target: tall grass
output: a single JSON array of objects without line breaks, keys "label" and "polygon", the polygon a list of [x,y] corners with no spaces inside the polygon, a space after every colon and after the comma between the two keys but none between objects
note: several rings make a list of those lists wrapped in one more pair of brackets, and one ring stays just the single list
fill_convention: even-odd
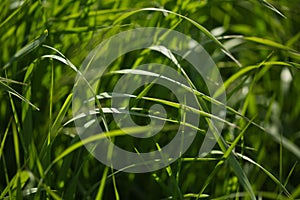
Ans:
[{"label": "tall grass", "polygon": [[[300,42],[300,1],[233,0],[225,1],[216,0],[182,1],[161,0],[155,1],[78,1],[61,1],[1,0],[0,30],[0,199],[182,199],[300,199],[299,168],[300,116]],[[120,32],[139,27],[162,27],[178,31],[198,41],[212,57],[220,70],[226,90],[227,102],[227,114],[221,140],[206,157],[198,158],[198,151],[203,138],[203,132],[209,128],[205,119],[216,117],[209,114],[209,110],[197,111],[202,118],[197,129],[199,134],[187,152],[179,159],[169,166],[157,171],[141,174],[126,173],[114,170],[100,163],[84,148],[84,144],[104,137],[100,135],[81,141],[76,133],[72,111],[72,96],[74,81],[84,59],[95,46],[105,39]],[[133,69],[139,64],[155,62],[173,66],[172,62],[159,52],[147,51],[134,51],[118,58],[110,67],[99,87],[99,102],[103,108],[110,107],[110,95],[114,86],[124,69]],[[169,115],[164,120],[173,125],[179,123],[176,113],[180,107],[170,92],[157,86],[147,86],[138,91],[131,104],[143,110],[132,111],[131,116],[138,124],[147,125],[147,109],[155,102],[168,107]],[[174,134],[173,126],[151,140],[134,139],[120,131],[112,119],[111,113],[103,111],[109,131],[107,134],[114,138],[116,144],[130,151],[145,151],[157,149],[168,143]],[[216,102],[208,96],[202,79],[194,75],[192,70],[182,61],[188,78],[192,81],[199,93],[198,97],[206,106]],[[132,128],[127,131],[133,134],[138,133],[142,128]]]}]

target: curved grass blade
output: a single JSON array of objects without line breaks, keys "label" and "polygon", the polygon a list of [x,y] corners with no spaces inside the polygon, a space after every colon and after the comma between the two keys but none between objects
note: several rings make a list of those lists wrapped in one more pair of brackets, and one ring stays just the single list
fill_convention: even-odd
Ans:
[{"label": "curved grass blade", "polygon": [[[159,103],[175,108],[179,109],[184,108],[188,111],[190,111],[201,115],[202,116],[215,119],[228,125],[235,128],[239,128],[239,127],[232,123],[217,116],[211,114],[202,110],[197,109],[186,105],[182,105],[176,102],[161,99],[149,97],[147,97],[144,96],[140,98],[142,99]],[[113,97],[108,93],[103,93],[99,95],[97,95],[97,97],[98,99],[109,98]],[[138,96],[126,94],[116,94],[120,97],[131,97],[135,98]],[[89,100],[93,100],[93,98]]]},{"label": "curved grass blade", "polygon": [[286,19],[288,18],[284,15],[277,9],[271,4],[265,0],[258,0],[259,2],[260,3],[273,11],[282,17]]},{"label": "curved grass blade", "polygon": [[[275,176],[262,166],[250,158],[242,154],[238,153],[234,153],[235,156],[236,154],[236,156],[241,158],[258,167],[259,168],[268,176],[277,184],[283,189],[287,196],[288,195],[290,198],[290,193],[288,191],[285,187]],[[225,154],[221,151],[212,151],[211,154],[219,154],[223,155]]]},{"label": "curved grass blade", "polygon": [[[80,75],[87,84],[89,88],[96,97],[96,94],[92,87],[91,86],[89,82],[83,75],[80,70],[78,70],[74,64],[68,59],[59,51],[56,49],[52,47],[47,45],[42,45],[45,47],[53,50],[59,54],[61,56],[53,55],[45,55],[41,57],[44,58],[48,58],[55,59],[65,64],[70,67],[79,75]],[[105,130],[108,131],[108,128],[105,117],[103,113],[101,113],[101,117],[102,117]],[[98,108],[101,108],[101,105],[95,97]],[[76,83],[75,84],[76,86]]]},{"label": "curved grass blade", "polygon": [[114,23],[115,24],[116,24],[132,15],[133,15],[139,12],[148,11],[156,11],[164,13],[168,13],[173,14],[188,21],[194,25],[195,26],[209,38],[216,43],[218,47],[220,47],[225,54],[229,57],[240,67],[242,66],[240,63],[221,42],[204,27],[195,21],[185,16],[172,11],[161,8],[141,8],[143,9],[139,9],[131,11],[123,15],[117,19]]},{"label": "curved grass blade", "polygon": [[[249,122],[250,120],[246,117],[234,109],[226,105],[212,97],[209,96],[195,89],[193,88],[195,88],[187,76],[187,78],[190,85],[190,87],[189,87],[180,83],[175,80],[169,78],[152,72],[150,73],[146,71],[141,70],[129,69],[125,69],[123,70],[118,70],[111,72],[106,73],[109,74],[136,74],[149,76],[153,76],[166,79],[166,80],[170,81],[175,84],[178,84],[178,86],[182,87],[185,89],[186,89],[196,95],[216,105],[223,106],[228,110],[233,113],[241,117],[245,120]],[[252,122],[253,125],[264,131],[266,130],[261,126],[257,124],[254,122]],[[218,96],[222,92],[221,89],[219,91],[218,89],[214,95],[214,96]],[[110,95],[107,93],[103,96],[108,95]],[[104,94],[103,92],[102,96]],[[184,69],[179,69],[182,70]]]},{"label": "curved grass blade", "polygon": [[284,45],[268,39],[255,37],[243,37],[244,40],[245,38],[245,40],[253,42],[267,46],[275,48],[289,51],[293,52],[297,52],[297,51],[289,47]]},{"label": "curved grass blade", "polygon": [[[179,124],[179,123],[183,125],[183,126],[187,126],[192,128],[202,133],[206,133],[204,129],[201,129],[188,123],[172,119],[165,118],[158,116],[159,112],[158,114],[157,111],[146,110],[150,113],[149,114],[145,114],[137,112],[134,111],[147,111],[140,108],[132,108],[131,112],[123,109],[111,108],[104,108],[106,107],[102,108],[102,112],[106,114],[129,114],[133,116],[148,117],[156,119],[161,120],[168,122]],[[74,117],[65,123],[64,126],[65,126],[70,123],[81,118],[86,117],[86,113],[82,113]],[[88,114],[92,115],[99,114],[100,114],[99,109],[94,110],[96,111],[90,111]]]}]

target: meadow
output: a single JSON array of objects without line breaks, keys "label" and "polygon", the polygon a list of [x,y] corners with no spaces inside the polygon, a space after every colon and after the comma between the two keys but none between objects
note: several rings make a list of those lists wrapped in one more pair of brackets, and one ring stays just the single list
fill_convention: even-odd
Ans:
[{"label": "meadow", "polygon": [[[0,199],[186,199],[300,199],[300,193],[300,88],[300,0],[155,0],[151,1],[139,0],[124,1],[68,0],[2,0],[0,18]],[[74,110],[74,86],[83,64],[90,52],[105,40],[121,32],[144,27],[163,28],[180,32],[198,42],[211,57],[220,73],[226,93],[226,116],[220,120],[209,107],[213,105],[221,106],[214,95],[209,94],[203,77],[197,76],[193,68],[180,56],[168,57],[163,51],[135,50],[120,56],[109,66],[95,92],[103,95],[96,99],[97,117],[114,144],[128,151],[138,153],[159,150],[173,139],[180,124],[197,132],[195,139],[188,149],[177,160],[162,168],[144,173],[132,173],[108,167],[95,158],[85,146],[88,141],[79,137]],[[180,121],[181,104],[171,91],[159,85],[148,84],[136,90],[130,100],[130,116],[137,125],[129,128],[126,135],[113,120],[114,111],[103,109],[111,106],[112,93],[119,79],[124,75],[132,73],[137,66],[146,63],[158,63],[170,66],[192,83],[190,89],[202,107],[194,111],[200,120],[196,127]],[[138,133],[150,120],[149,115],[154,104],[159,104],[165,108],[167,115],[156,114],[158,119],[167,123],[160,133],[150,138],[136,138],[129,135]],[[205,157],[198,157],[198,152],[206,132],[211,128],[209,119],[216,119],[224,123],[221,136],[212,150]],[[175,58],[180,61],[182,69],[174,62]],[[104,139],[99,137],[93,141]]]}]

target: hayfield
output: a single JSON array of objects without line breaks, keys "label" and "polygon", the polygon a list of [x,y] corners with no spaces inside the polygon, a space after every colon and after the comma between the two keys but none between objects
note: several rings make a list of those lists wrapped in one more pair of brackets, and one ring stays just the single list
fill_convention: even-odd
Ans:
[{"label": "hayfield", "polygon": [[[0,23],[0,199],[275,199],[300,199],[299,168],[300,150],[300,4],[300,0],[193,0],[117,1],[75,0],[69,1],[49,0],[2,0],[1,4]],[[186,60],[177,55],[173,57],[167,54],[168,50],[138,49],[119,56],[109,66],[95,87],[95,116],[112,141],[122,148],[136,154],[159,150],[174,138],[180,125],[184,127],[182,134],[188,134],[188,128],[197,132],[195,139],[188,149],[175,162],[160,169],[143,173],[129,173],[105,165],[98,160],[85,148],[83,139],[78,136],[74,102],[76,80],[83,70],[86,58],[100,43],[122,32],[145,27],[164,28],[182,33],[199,43],[213,60],[220,74],[226,94],[226,105],[219,104],[217,92],[211,95],[203,79]],[[199,108],[192,112],[201,119],[195,127],[181,120],[180,114],[185,113],[183,103],[167,88],[153,82],[138,88],[130,97],[129,116],[135,123],[125,134],[113,119],[114,111],[109,110],[113,91],[121,77],[136,72],[137,66],[149,63],[158,63],[169,66],[189,81],[187,87],[199,102]],[[205,157],[197,157],[206,132],[211,129],[210,118],[224,123],[218,142]],[[158,122],[166,122],[160,133],[148,138],[133,138],[151,121],[149,114],[156,116]],[[226,113],[223,120],[213,113],[210,106],[224,106]],[[166,115],[155,111],[155,103],[165,107]],[[122,50],[122,46],[114,45],[115,50]],[[104,138],[100,136],[92,141],[100,141]],[[170,77],[171,81],[176,82],[176,76]],[[138,84],[142,79],[133,80]],[[141,76],[147,76],[145,71]]]}]

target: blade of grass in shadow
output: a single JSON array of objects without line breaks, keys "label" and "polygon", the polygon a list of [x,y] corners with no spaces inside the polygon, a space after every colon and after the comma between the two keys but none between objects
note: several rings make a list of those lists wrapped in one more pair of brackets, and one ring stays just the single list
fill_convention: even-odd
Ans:
[{"label": "blade of grass in shadow", "polygon": [[[10,94],[9,93],[9,97],[11,105],[11,106],[13,113],[13,118],[14,120],[12,124],[12,130],[15,150],[15,154],[17,167],[19,169],[21,168],[20,157],[20,153],[19,149],[20,147],[19,143],[19,139],[21,142],[21,146],[25,152],[26,155],[27,153],[27,151],[26,146],[24,142],[24,139],[21,134],[22,131],[20,122],[16,109],[14,102]],[[19,136],[20,134],[20,138]]]},{"label": "blade of grass in shadow", "polygon": [[295,163],[291,169],[283,185],[286,187],[289,181],[291,176],[295,169],[298,163],[299,162],[295,162]]},{"label": "blade of grass in shadow", "polygon": [[232,152],[232,151],[241,137],[242,137],[248,127],[251,123],[249,122],[247,126],[243,128],[243,129],[239,135],[228,149],[226,146],[226,144],[222,136],[218,141],[218,143],[220,147],[224,153],[223,155],[223,159],[218,162],[214,169],[206,180],[199,193],[199,195],[201,195],[207,187],[221,166],[224,164],[225,160],[227,160],[238,178],[239,181],[244,188],[249,194],[251,198],[252,199],[256,199],[254,192],[252,189],[251,185],[246,175],[242,169],[240,165],[234,156]]},{"label": "blade of grass in shadow", "polygon": [[[246,156],[239,153],[235,153],[233,154],[240,158],[241,158],[246,161],[256,166],[262,170],[267,176],[271,178],[271,180],[272,180],[281,187],[288,197],[290,197],[290,194],[283,184],[270,172],[262,166],[250,158]],[[223,155],[225,154],[221,151],[214,151],[210,153],[214,154],[218,154]]]},{"label": "blade of grass in shadow", "polygon": [[[125,12],[125,11],[129,10],[126,8],[112,8],[114,9],[97,10],[92,10],[86,14],[90,17],[103,16],[101,15],[107,16],[108,14]],[[71,20],[78,19],[82,13],[75,13],[73,14],[68,15],[64,15],[61,17],[57,18],[53,18],[48,21],[66,21]]]},{"label": "blade of grass in shadow", "polygon": [[[274,192],[263,191],[259,191],[255,193],[261,199],[266,199],[283,200],[291,200],[291,198],[286,197],[282,195],[278,195],[278,194]],[[227,195],[211,199],[214,200],[220,200],[237,199],[247,199],[248,196],[249,198],[249,194],[244,192],[240,192],[238,193],[234,193]]]},{"label": "blade of grass in shadow", "polygon": [[3,68],[2,70],[3,70],[10,66],[10,65],[21,57],[29,53],[35,49],[39,46],[44,42],[48,35],[48,30],[46,29],[43,34],[42,34],[36,39],[30,43],[26,45],[15,54]]},{"label": "blade of grass in shadow", "polygon": [[[25,102],[22,102],[22,123],[23,133],[27,135],[24,138],[25,146],[29,147],[28,148],[28,155],[24,156],[31,159],[28,159],[28,166],[30,170],[36,166],[38,170],[40,177],[44,178],[43,173],[44,175],[44,171],[39,157],[37,151],[36,146],[33,140],[34,137],[33,132],[33,119],[32,110],[30,106],[30,105]],[[32,87],[32,82],[31,82],[35,67],[36,67],[39,60],[40,59],[37,59],[31,63],[27,69],[25,74],[24,81],[25,85],[23,90],[23,94],[25,98],[30,99],[32,95],[32,91],[31,85]]]},{"label": "blade of grass in shadow", "polygon": [[11,180],[4,190],[2,192],[0,196],[0,199],[6,199],[5,195],[11,191],[10,198],[16,198],[21,199],[21,193],[19,194],[19,198],[16,193],[18,187],[23,188],[30,176],[29,172],[27,171],[18,171],[11,179]]},{"label": "blade of grass in shadow", "polygon": [[291,196],[289,192],[283,184],[270,172],[262,166],[248,157],[239,153],[236,153],[236,155],[249,162],[260,168],[263,172],[269,176],[275,183],[279,185],[284,192],[288,197],[292,197]]},{"label": "blade of grass in shadow", "polygon": [[[165,167],[165,169],[167,173],[171,180],[169,185],[168,183],[168,188],[171,188],[168,190],[172,191],[172,198],[182,200],[183,198],[183,194],[182,194],[176,178],[170,165],[169,165]],[[156,145],[157,149],[160,153],[161,149],[161,148],[159,144],[157,142]],[[162,153],[161,155],[164,161],[166,160],[166,159]]]},{"label": "blade of grass in shadow", "polygon": [[50,86],[49,91],[50,89],[49,94],[49,126],[48,130],[47,145],[49,146],[51,142],[51,133],[53,120],[52,122],[53,105],[53,96],[54,80],[54,69],[53,62],[54,61],[50,60],[51,61],[51,65]]},{"label": "blade of grass in shadow", "polygon": [[10,94],[11,94],[17,97],[23,101],[27,103],[33,107],[35,109],[39,111],[39,108],[32,103],[27,99],[20,94],[15,90],[8,85],[4,83],[0,80],[0,87],[1,85],[5,87],[7,92]]},{"label": "blade of grass in shadow", "polygon": [[63,199],[75,199],[76,197],[76,192],[77,188],[76,188],[78,183],[80,180],[80,174],[82,170],[82,165],[81,165],[78,170],[77,172],[74,172],[75,174],[70,181],[66,187],[66,189],[64,189],[64,195]]},{"label": "blade of grass in shadow", "polygon": [[120,196],[118,191],[117,186],[115,175],[113,169],[111,169],[111,175],[113,182],[113,186],[115,195],[115,199],[118,200],[120,200]]},{"label": "blade of grass in shadow", "polygon": [[20,6],[12,13],[7,17],[6,18],[0,25],[0,29],[4,30],[6,30],[2,28],[7,24],[7,26],[9,22],[17,18],[15,17],[20,14],[19,13],[23,11],[24,10],[28,9],[29,6],[31,1],[27,0],[26,0],[24,1],[23,2],[21,6]]},{"label": "blade of grass in shadow", "polygon": [[7,187],[10,185],[10,181],[11,179],[9,177],[7,167],[5,156],[3,153],[3,157],[2,155],[3,159],[2,158],[3,163],[3,168],[5,179],[6,186],[4,190],[2,190],[0,195],[0,199],[3,199],[6,194],[8,193],[9,196],[12,196],[12,192],[11,187]]},{"label": "blade of grass in shadow", "polygon": [[12,121],[12,119],[10,119],[7,125],[7,129],[6,127],[4,134],[2,139],[1,137],[0,152],[0,161],[1,159],[2,154],[3,156],[3,151],[7,135],[8,135],[9,129],[11,125]]},{"label": "blade of grass in shadow", "polygon": [[300,159],[300,149],[297,145],[292,142],[287,138],[283,136],[280,135],[280,134],[272,132],[273,131],[267,131],[268,135],[272,136],[272,137],[278,144],[282,143],[283,147],[284,147],[292,153],[299,159]]},{"label": "blade of grass in shadow", "polygon": [[11,104],[14,115],[14,121],[12,125],[12,129],[14,148],[14,152],[16,163],[17,169],[15,185],[16,183],[16,193],[15,195],[17,199],[20,199],[21,197],[21,179],[20,175],[21,169],[21,159],[20,150],[19,139],[21,139],[22,146],[25,152],[26,152],[27,149],[26,149],[24,144],[23,137],[19,137],[20,134],[21,136],[21,128],[14,103],[11,97],[11,95],[9,95],[10,97]]},{"label": "blade of grass in shadow", "polygon": [[212,180],[215,175],[220,168],[224,163],[224,160],[220,160],[215,166],[213,170],[206,179],[201,189],[200,188],[200,192],[197,194],[196,199],[197,200],[202,196],[204,191]]},{"label": "blade of grass in shadow", "polygon": [[[246,126],[244,127],[240,133],[234,140],[226,151],[226,153],[225,151],[223,157],[224,159],[228,158],[229,154],[233,152],[234,148],[235,148],[239,141],[242,137],[247,129],[251,123],[252,122],[248,122]],[[251,121],[253,121],[252,119]]]}]

